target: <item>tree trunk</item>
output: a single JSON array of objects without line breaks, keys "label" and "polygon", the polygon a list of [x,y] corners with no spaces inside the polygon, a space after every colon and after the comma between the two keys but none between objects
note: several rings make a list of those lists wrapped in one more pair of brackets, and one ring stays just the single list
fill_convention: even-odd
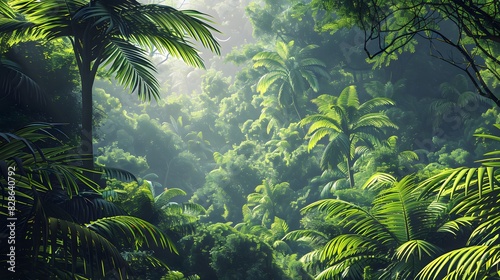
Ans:
[{"label": "tree trunk", "polygon": [[347,155],[347,169],[349,184],[350,188],[354,188],[355,187],[354,176],[352,168],[352,160],[351,160],[349,155]]},{"label": "tree trunk", "polygon": [[82,123],[81,138],[80,155],[88,155],[91,159],[83,161],[83,167],[87,169],[94,170],[93,144],[92,140],[93,138],[93,134],[92,130],[93,122],[93,97],[92,99],[93,78],[87,73],[81,73],[82,99]]}]

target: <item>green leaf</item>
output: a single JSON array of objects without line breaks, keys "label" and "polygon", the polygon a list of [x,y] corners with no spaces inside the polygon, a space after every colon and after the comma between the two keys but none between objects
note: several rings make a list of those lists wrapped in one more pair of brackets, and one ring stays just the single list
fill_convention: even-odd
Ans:
[{"label": "green leaf", "polygon": [[159,247],[164,248],[168,247],[170,251],[177,253],[174,243],[155,226],[141,219],[129,216],[115,216],[100,219],[91,223],[86,227],[88,228],[109,240],[115,240],[118,242],[122,239],[126,241],[130,245],[134,246],[135,249],[139,249],[144,242],[149,248],[153,245]]},{"label": "green leaf", "polygon": [[107,58],[103,66],[110,65],[109,72],[115,73],[115,78],[122,84],[129,88],[133,91],[137,91],[142,100],[159,99],[159,85],[157,80],[154,75],[156,72],[156,68],[147,57],[146,52],[123,40],[111,40],[111,42],[106,49],[104,55]]}]

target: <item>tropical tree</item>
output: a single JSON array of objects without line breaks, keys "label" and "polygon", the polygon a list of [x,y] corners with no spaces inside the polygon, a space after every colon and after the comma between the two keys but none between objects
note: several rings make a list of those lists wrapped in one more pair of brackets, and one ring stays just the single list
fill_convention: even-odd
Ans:
[{"label": "tropical tree", "polygon": [[248,203],[243,206],[244,212],[246,208],[248,210],[253,219],[259,219],[262,225],[268,227],[273,223],[276,217],[283,219],[287,218],[292,215],[293,209],[292,200],[294,195],[287,182],[283,182],[278,184],[273,184],[268,181],[263,181],[263,183],[255,188],[255,192],[248,195],[247,199]]},{"label": "tropical tree", "polygon": [[302,119],[298,109],[304,103],[300,101],[306,96],[306,90],[311,89],[316,93],[319,89],[319,77],[323,77],[327,78],[329,76],[325,69],[326,65],[320,60],[312,57],[311,51],[319,47],[316,45],[309,45],[303,48],[295,46],[295,42],[293,40],[287,43],[280,41],[276,42],[275,52],[264,51],[257,54],[253,57],[254,63],[254,68],[264,67],[268,71],[259,80],[257,84],[257,91],[262,94],[267,93],[272,85],[278,86],[277,96],[280,106],[293,106],[299,119]]},{"label": "tropical tree", "polygon": [[[436,201],[432,198],[420,198],[421,189],[417,188],[414,176],[407,176],[398,181],[392,175],[379,173],[371,177],[362,188],[379,191],[369,209],[338,199],[326,199],[315,202],[302,209],[303,214],[315,211],[323,214],[325,219],[333,219],[342,227],[343,231],[315,250],[303,256],[302,261],[322,266],[315,279],[414,279],[419,271],[430,261],[444,252],[447,245],[446,240],[453,242],[452,234],[445,231],[448,225],[443,217],[446,212],[445,204]],[[318,241],[323,240],[326,235],[313,231],[306,230],[298,232],[305,237]],[[294,232],[288,235],[293,236]]]},{"label": "tropical tree", "polygon": [[345,174],[348,179],[350,188],[355,187],[354,176],[354,165],[357,159],[374,145],[383,134],[385,128],[398,128],[385,114],[381,109],[394,103],[391,99],[380,97],[371,99],[364,103],[360,103],[355,86],[349,86],[342,91],[338,97],[327,95],[322,95],[312,101],[318,106],[319,114],[310,115],[301,120],[300,124],[304,126],[311,123],[307,135],[309,139],[308,149],[310,150],[317,146],[321,139],[328,136],[329,142],[325,148],[321,160],[321,167],[324,169],[331,169],[338,168]]},{"label": "tropical tree", "polygon": [[[79,71],[82,90],[82,117],[81,152],[93,154],[92,131],[92,90],[94,81],[101,66],[106,66],[109,73],[113,73],[117,81],[131,90],[136,92],[142,100],[158,99],[160,86],[154,75],[156,67],[149,59],[147,51],[153,49],[171,54],[194,66],[203,67],[203,62],[190,40],[194,39],[211,50],[219,54],[219,45],[210,32],[214,30],[208,23],[207,16],[199,12],[190,10],[180,11],[168,6],[157,4],[142,4],[135,0],[116,1],[62,0],[39,1],[23,0],[2,1],[1,7],[0,38],[11,46],[19,41],[30,40],[50,40],[66,38],[71,42]],[[93,160],[85,162],[85,168],[93,169]]]},{"label": "tropical tree", "polygon": [[[141,219],[130,216],[110,202],[104,199],[99,186],[84,175],[84,171],[88,171],[74,164],[82,160],[72,152],[74,148],[61,144],[53,125],[44,123],[27,125],[14,133],[0,133],[0,184],[2,196],[0,206],[0,215],[3,219],[14,220],[15,228],[7,227],[7,223],[2,224],[0,235],[5,236],[14,236],[15,240],[9,244],[5,241],[0,248],[5,252],[13,250],[16,257],[15,267],[11,266],[16,273],[16,277],[26,279],[48,278],[67,279],[92,279],[112,276],[121,279],[130,277],[131,271],[121,253],[125,249],[137,250],[144,247],[160,248],[169,248],[172,252],[176,252],[174,245],[157,227]],[[154,265],[165,265],[152,255],[148,261]],[[9,257],[4,254],[0,261],[8,267]],[[108,170],[108,174],[117,172]]]}]

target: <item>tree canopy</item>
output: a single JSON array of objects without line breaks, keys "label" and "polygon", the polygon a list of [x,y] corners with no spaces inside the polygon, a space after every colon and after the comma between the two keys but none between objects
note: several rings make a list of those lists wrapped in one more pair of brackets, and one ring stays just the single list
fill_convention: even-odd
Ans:
[{"label": "tree canopy", "polygon": [[500,102],[494,90],[500,77],[498,69],[499,64],[497,47],[500,42],[500,13],[497,1],[464,1],[460,0],[442,1],[388,1],[384,0],[370,1],[354,1],[318,0],[313,2],[325,9],[334,13],[320,28],[330,31],[345,27],[358,26],[363,33],[364,50],[369,58],[376,58],[378,66],[396,59],[404,51],[414,52],[417,44],[428,43],[431,55],[452,65],[464,71],[475,87],[479,94],[492,100],[500,107]]}]

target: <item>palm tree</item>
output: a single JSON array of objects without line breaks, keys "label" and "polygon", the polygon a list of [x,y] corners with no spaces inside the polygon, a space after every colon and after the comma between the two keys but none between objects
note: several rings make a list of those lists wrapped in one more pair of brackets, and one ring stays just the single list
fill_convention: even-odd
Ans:
[{"label": "palm tree", "polygon": [[327,77],[329,76],[325,69],[326,65],[321,60],[311,57],[310,52],[319,46],[313,45],[309,45],[303,48],[294,47],[294,40],[287,43],[280,41],[276,41],[276,52],[263,51],[257,54],[253,57],[254,63],[254,68],[263,67],[267,69],[267,73],[260,78],[257,85],[257,91],[262,94],[268,92],[270,88],[274,84],[278,86],[278,91],[277,95],[280,106],[293,106],[299,119],[302,118],[297,108],[298,100],[304,97],[307,90],[311,89],[316,93],[319,89],[319,85],[318,76]]},{"label": "palm tree", "polygon": [[[26,279],[52,278],[57,279],[100,279],[111,276],[121,279],[130,277],[130,270],[120,251],[126,248],[140,249],[144,246],[168,248],[173,252],[177,251],[169,238],[153,225],[136,217],[129,216],[110,202],[103,199],[102,193],[98,185],[84,176],[84,169],[74,164],[82,159],[70,152],[75,148],[61,144],[53,125],[44,123],[27,125],[14,133],[0,133],[0,216],[4,219],[14,221],[15,230],[3,223],[0,235],[5,238],[15,232],[16,277]],[[3,251],[12,250],[11,244],[4,242],[0,246]],[[155,264],[163,263],[151,256],[150,261]],[[4,253],[0,262],[8,263]],[[59,145],[46,146],[54,143]]]},{"label": "palm tree", "polygon": [[[192,10],[180,11],[168,6],[157,4],[142,4],[135,0],[106,1],[102,0],[52,0],[42,1],[20,0],[10,0],[0,5],[1,20],[0,31],[0,39],[11,44],[25,40],[50,40],[66,38],[71,42],[80,75],[82,91],[82,117],[81,152],[93,154],[92,131],[92,90],[94,81],[98,71],[102,66],[106,66],[109,72],[114,74],[117,81],[138,94],[142,100],[159,99],[159,84],[154,75],[156,67],[148,58],[148,50],[154,49],[181,58],[188,64],[203,68],[203,62],[196,50],[189,40],[193,39],[219,54],[219,45],[210,32],[214,30],[208,23],[206,15]],[[93,160],[85,162],[84,166],[89,169],[93,169]]]},{"label": "palm tree", "polygon": [[394,105],[393,101],[387,98],[380,97],[371,99],[364,103],[360,104],[355,86],[349,86],[342,91],[340,95],[336,97],[329,95],[322,95],[312,101],[318,106],[319,114],[311,115],[304,118],[300,123],[303,126],[312,123],[308,131],[309,140],[308,149],[310,150],[317,146],[320,140],[328,135],[329,141],[322,155],[321,162],[321,167],[326,170],[327,169],[339,168],[347,177],[351,188],[355,187],[353,167],[356,161],[364,153],[377,143],[385,128],[398,128],[380,109],[389,105]]},{"label": "palm tree", "polygon": [[[315,279],[414,279],[419,270],[432,259],[442,254],[446,233],[440,233],[443,227],[448,226],[443,219],[443,215],[446,211],[446,207],[430,198],[421,199],[419,190],[413,176],[406,176],[398,182],[392,175],[380,173],[374,175],[365,183],[364,188],[380,192],[373,201],[371,209],[367,209],[351,203],[337,199],[326,199],[315,202],[302,209],[303,214],[315,211],[324,214],[326,219],[335,219],[339,226],[343,227],[343,232],[335,236],[315,250],[305,255],[301,261],[312,262],[323,265]],[[288,234],[287,238],[301,236],[316,242],[325,239],[326,235],[313,231],[302,230]]]},{"label": "palm tree", "polygon": [[[248,195],[247,200],[247,204],[243,207],[247,207],[250,211],[252,218],[258,218],[263,226],[270,226],[274,221],[276,217],[286,218],[284,215],[290,214],[283,210],[283,205],[280,206],[279,200],[283,197],[290,195],[289,183],[285,182],[277,184],[273,184],[267,181],[263,181],[263,183],[255,188],[255,192]],[[290,208],[285,210],[291,210]]]}]

